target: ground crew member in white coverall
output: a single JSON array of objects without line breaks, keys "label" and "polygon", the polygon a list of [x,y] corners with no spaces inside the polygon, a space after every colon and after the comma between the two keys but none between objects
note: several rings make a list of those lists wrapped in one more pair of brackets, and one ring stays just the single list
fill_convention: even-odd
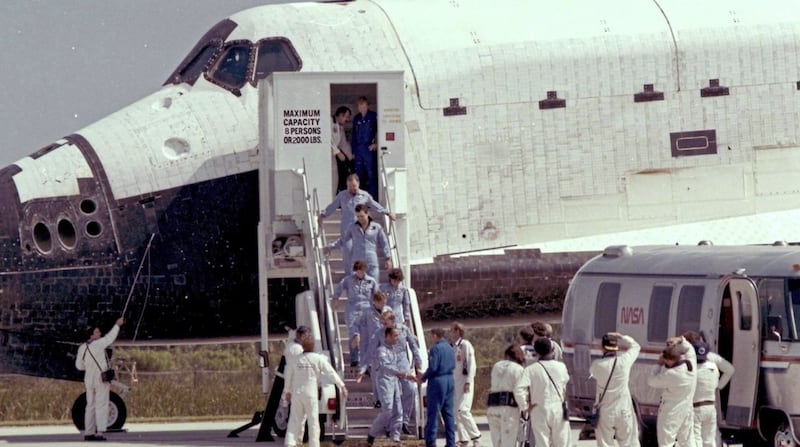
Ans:
[{"label": "ground crew member in white coverall", "polygon": [[694,434],[697,447],[716,447],[718,434],[717,425],[716,396],[720,375],[719,369],[715,363],[707,360],[709,348],[705,342],[700,341],[693,344],[697,360],[697,383],[693,401],[694,419]]},{"label": "ground crew member in white coverall", "polygon": [[[304,350],[302,342],[312,335],[309,327],[300,325],[296,330],[289,329],[289,340],[286,345],[283,354],[285,363],[283,369],[279,369],[277,373],[284,381],[284,389],[286,389],[285,375],[294,364],[297,358],[303,354]],[[287,412],[280,413],[280,409],[276,416],[276,420],[280,419],[287,424],[283,427],[288,427],[288,416]],[[302,438],[304,426],[300,426],[295,434],[296,438]]]},{"label": "ground crew member in white coverall", "polygon": [[547,338],[539,338],[534,343],[534,347],[539,357],[538,361],[526,367],[520,379],[515,388],[515,399],[520,407],[529,412],[533,427],[536,447],[570,447],[570,427],[568,417],[565,419],[563,404],[569,375],[565,365],[561,362],[553,359],[553,343]]},{"label": "ground crew member in white coverall", "polygon": [[308,447],[319,447],[320,443],[319,411],[318,407],[319,395],[319,381],[320,377],[326,377],[339,387],[343,398],[347,398],[347,390],[344,383],[330,364],[326,357],[314,352],[314,340],[311,336],[302,341],[304,351],[287,370],[286,374],[284,399],[291,402],[291,411],[285,441],[285,447],[295,447],[302,439],[303,427],[308,419]]},{"label": "ground crew member in white coverall", "polygon": [[454,406],[457,431],[456,435],[457,445],[464,446],[472,440],[474,446],[478,446],[481,433],[472,415],[471,410],[473,401],[476,369],[475,353],[472,344],[463,338],[464,334],[464,326],[459,323],[453,323],[450,334],[451,343],[455,351],[456,359],[456,366],[454,372]]},{"label": "ground crew member in white coverall", "polygon": [[640,351],[640,346],[632,337],[613,332],[604,335],[602,339],[603,357],[594,361],[590,367],[590,374],[596,381],[596,396],[595,401],[600,410],[600,416],[595,432],[598,447],[615,446],[615,445],[640,447],[638,425],[635,416],[629,387],[630,371]]},{"label": "ground crew member in white coverall", "polygon": [[491,382],[487,406],[487,418],[491,434],[492,447],[514,447],[516,442],[520,424],[520,409],[514,398],[514,389],[523,373],[525,360],[524,355],[518,344],[508,346],[504,353],[504,359],[494,364],[491,373]]},{"label": "ground crew member in white coverall", "polygon": [[118,335],[120,327],[124,324],[124,319],[120,317],[106,335],[102,336],[101,330],[97,327],[90,328],[88,341],[79,346],[76,356],[76,369],[85,371],[84,380],[86,391],[85,426],[84,439],[88,441],[102,441],[107,440],[104,436],[108,424],[110,382],[104,382],[100,374],[110,368],[105,350],[114,342]]},{"label": "ground crew member in white coverall", "polygon": [[659,364],[648,379],[648,383],[650,387],[662,389],[661,400],[657,418],[657,438],[659,447],[672,447],[676,444],[682,447],[695,447],[693,428],[693,399],[696,387],[696,358],[693,347],[682,337],[677,337],[668,340],[668,344],[659,359]]}]

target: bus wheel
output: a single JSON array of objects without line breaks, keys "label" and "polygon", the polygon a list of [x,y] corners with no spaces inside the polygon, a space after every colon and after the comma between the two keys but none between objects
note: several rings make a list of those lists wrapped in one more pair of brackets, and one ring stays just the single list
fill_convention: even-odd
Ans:
[{"label": "bus wheel", "polygon": [[785,423],[782,423],[775,432],[773,439],[773,443],[774,447],[796,447],[797,445],[794,441],[794,437],[789,425]]}]

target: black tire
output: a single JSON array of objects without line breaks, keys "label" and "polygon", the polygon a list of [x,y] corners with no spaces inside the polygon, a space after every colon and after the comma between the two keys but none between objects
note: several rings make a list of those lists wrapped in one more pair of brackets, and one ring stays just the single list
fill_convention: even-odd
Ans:
[{"label": "black tire", "polygon": [[[107,429],[112,430],[121,430],[127,418],[127,408],[122,398],[116,393],[111,391],[109,401],[109,416]],[[86,393],[82,393],[74,402],[71,411],[71,415],[73,423],[78,430],[83,431],[85,428],[85,411],[87,402]]]},{"label": "black tire", "polygon": [[[273,431],[278,437],[285,438],[286,433],[288,428],[288,420],[291,409],[291,405],[289,405],[284,413],[280,407],[275,413],[273,420],[269,421],[271,423]],[[277,419],[285,415],[286,419],[282,421]]]},{"label": "black tire", "polygon": [[323,414],[319,416],[319,433],[320,431],[319,441],[326,441],[326,426],[327,416]]},{"label": "black tire", "polygon": [[[320,441],[324,441],[325,433],[325,427],[326,415],[319,415],[320,438],[319,439]],[[273,424],[273,429],[276,435],[280,437],[284,438],[287,430],[278,428],[274,422]],[[307,444],[309,431],[308,422],[306,422],[302,442]],[[288,427],[288,420],[287,422],[287,429]],[[289,408],[291,409],[291,405]]]}]

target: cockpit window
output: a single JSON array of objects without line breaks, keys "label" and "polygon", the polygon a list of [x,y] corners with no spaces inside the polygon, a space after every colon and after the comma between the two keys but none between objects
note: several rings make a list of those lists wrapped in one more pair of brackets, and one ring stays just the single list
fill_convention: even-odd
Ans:
[{"label": "cockpit window", "polygon": [[207,78],[217,84],[238,94],[238,90],[248,81],[250,73],[251,43],[247,41],[234,41],[227,44],[226,45],[221,56],[215,62],[212,69],[207,72]]},{"label": "cockpit window", "polygon": [[273,72],[282,72],[299,71],[302,65],[301,60],[288,39],[277,37],[279,38],[269,38],[260,40],[257,45],[258,49],[254,79],[254,83],[261,79],[265,78]]},{"label": "cockpit window", "polygon": [[181,79],[191,79],[196,80],[205,70],[219,52],[222,47],[222,41],[215,41],[202,48],[198,54],[183,67],[178,73]]},{"label": "cockpit window", "polygon": [[225,40],[238,25],[230,19],[225,19],[218,23],[203,36],[170,76],[164,84],[176,84],[185,83],[193,85],[217,53]]}]

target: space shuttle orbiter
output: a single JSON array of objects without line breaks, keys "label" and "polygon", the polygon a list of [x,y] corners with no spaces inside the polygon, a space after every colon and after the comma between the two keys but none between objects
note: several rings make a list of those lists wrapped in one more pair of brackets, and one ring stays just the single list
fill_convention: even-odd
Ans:
[{"label": "space shuttle orbiter", "polygon": [[[800,4],[786,0],[764,2],[655,0],[565,1],[360,0],[351,2],[272,5],[243,11],[219,22],[204,35],[158,91],[0,170],[0,362],[7,371],[66,378],[75,375],[58,342],[76,340],[81,326],[118,312],[138,274],[147,278],[149,301],[140,333],[142,337],[187,338],[251,334],[258,332],[256,225],[258,221],[258,82],[274,72],[403,71],[405,79],[404,135],[408,154],[410,258],[419,262],[412,275],[420,297],[443,306],[457,299],[514,311],[545,289],[554,310],[567,279],[585,257],[524,251],[485,257],[441,257],[445,255],[502,247],[539,247],[546,251],[599,250],[609,243],[693,243],[704,238],[720,243],[764,243],[779,239],[800,241],[798,168],[800,164]],[[560,279],[557,286],[540,282],[543,277]],[[275,282],[273,296],[280,296],[283,286]]]}]

